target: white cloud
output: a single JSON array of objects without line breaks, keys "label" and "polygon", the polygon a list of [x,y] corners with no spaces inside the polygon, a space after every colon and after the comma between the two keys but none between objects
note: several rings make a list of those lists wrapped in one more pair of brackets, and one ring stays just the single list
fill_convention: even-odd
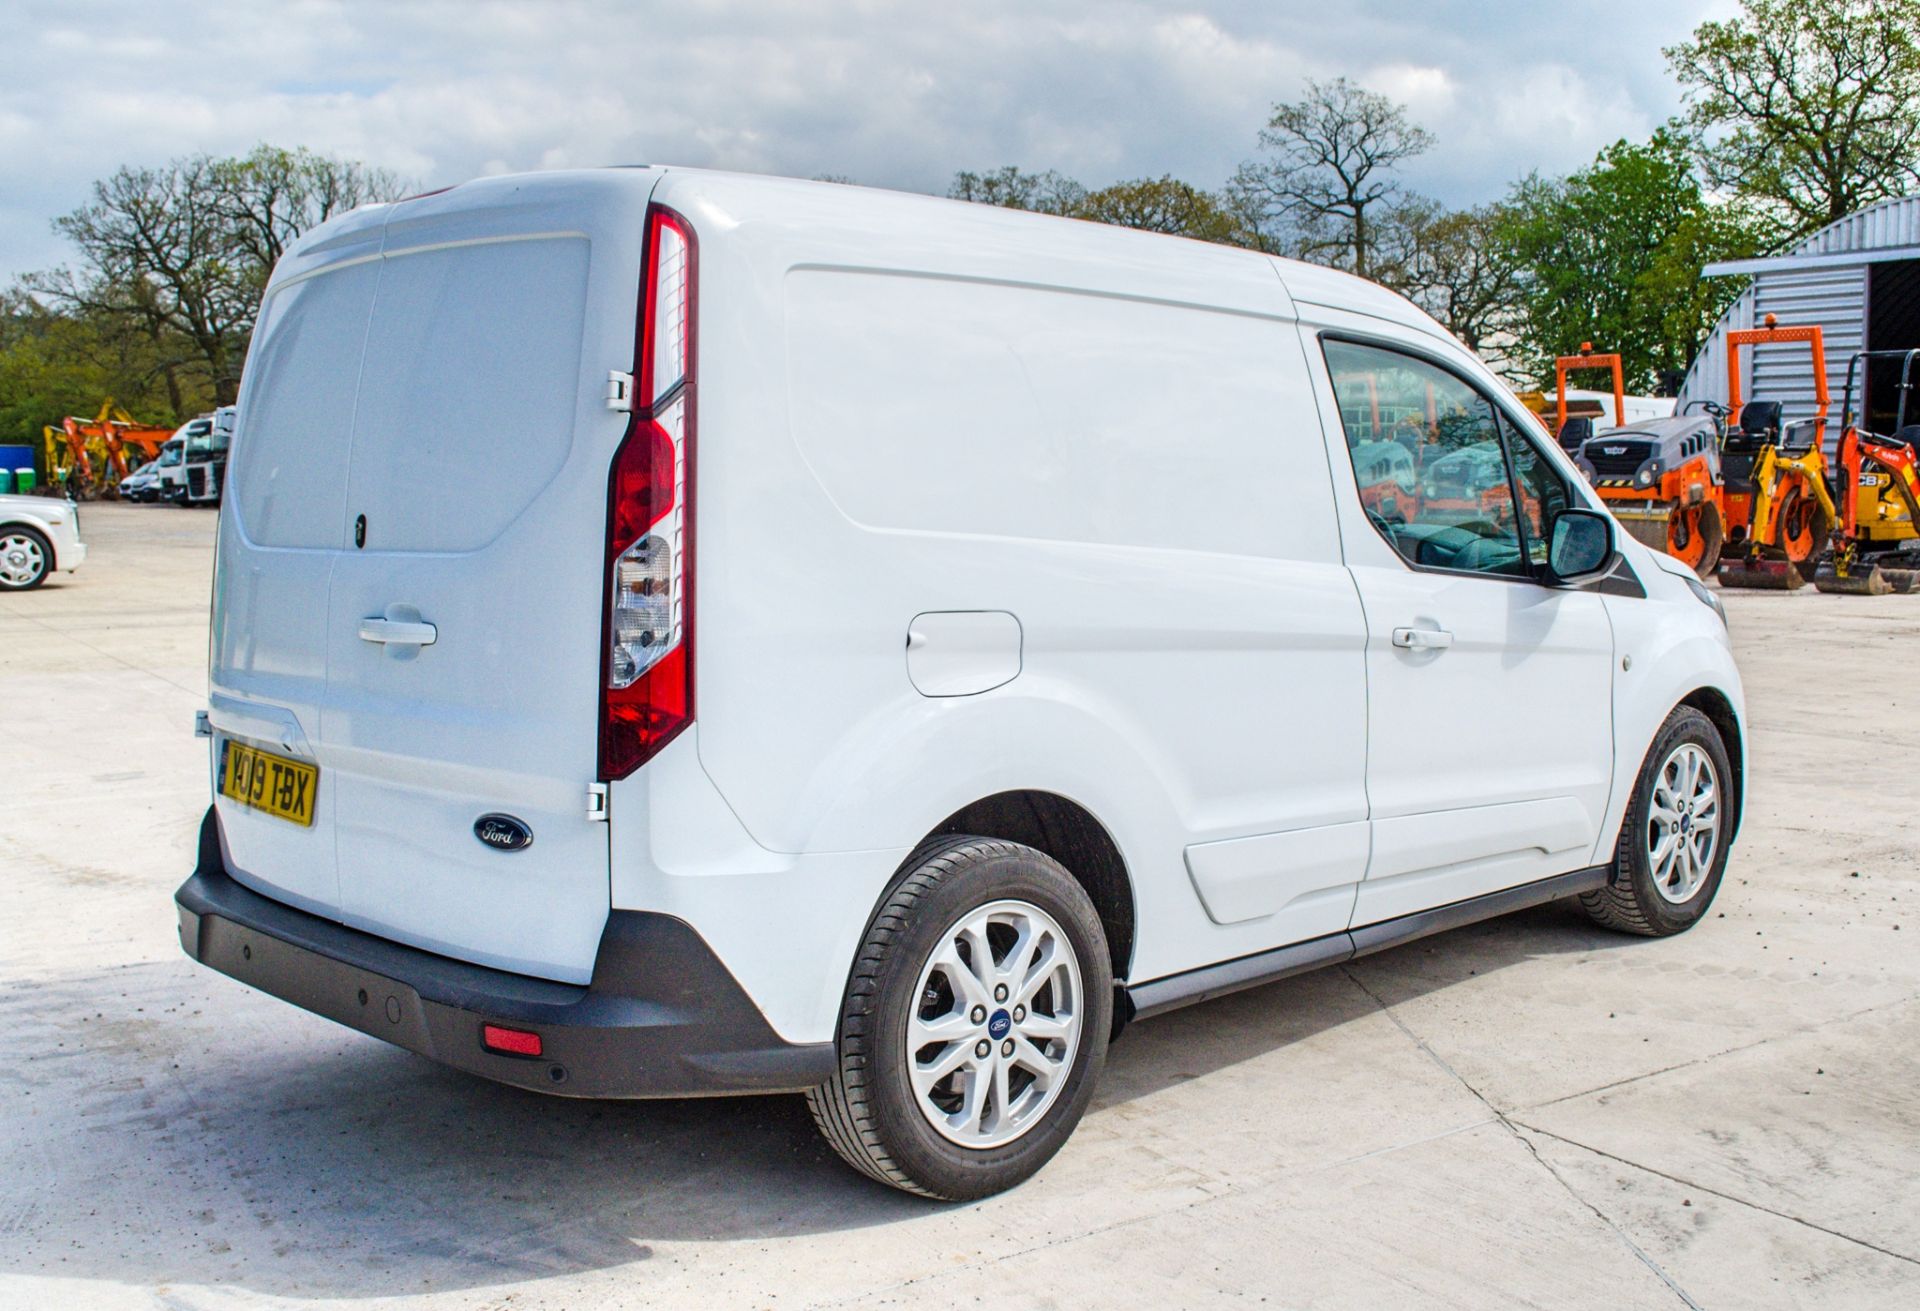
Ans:
[{"label": "white cloud", "polygon": [[1373,70],[1359,80],[1368,88],[1404,104],[1413,117],[1420,119],[1449,114],[1455,109],[1459,88],[1445,67],[1395,64]]},{"label": "white cloud", "polygon": [[249,0],[13,0],[0,10],[0,42],[20,69],[81,70],[51,93],[44,77],[0,83],[0,279],[66,257],[47,222],[84,201],[89,183],[124,163],[150,164],[193,152],[238,153],[261,141],[307,146],[393,168],[430,187],[489,172],[619,162],[672,162],[809,175],[828,171],[876,184],[939,191],[957,168],[1056,167],[1089,183],[1167,172],[1215,186],[1250,152],[1274,102],[1296,93],[1303,78],[1348,75],[1406,102],[1439,144],[1408,170],[1410,184],[1459,204],[1489,198],[1527,169],[1569,170],[1615,137],[1642,135],[1678,104],[1657,52],[1696,23],[1707,0],[1617,0],[1608,21],[1516,0],[1349,0],[1341,6],[1244,0],[920,3],[916,0],[705,0],[633,5],[612,0],[412,0],[301,0],[265,6]]}]

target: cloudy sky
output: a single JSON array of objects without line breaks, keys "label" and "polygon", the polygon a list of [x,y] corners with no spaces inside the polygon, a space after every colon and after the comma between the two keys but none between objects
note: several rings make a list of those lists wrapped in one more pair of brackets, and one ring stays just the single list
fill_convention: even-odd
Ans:
[{"label": "cloudy sky", "polygon": [[68,258],[48,219],[83,203],[90,183],[123,163],[157,163],[192,152],[241,153],[259,142],[304,146],[389,167],[428,187],[485,173],[624,162],[678,163],[799,175],[840,174],[873,185],[941,192],[957,168],[1055,167],[1090,184],[1166,172],[1213,187],[1250,153],[1272,102],[1294,96],[1305,79],[1345,75],[1402,100],[1439,143],[1406,174],[1413,186],[1457,205],[1492,198],[1527,170],[1567,172],[1619,137],[1642,137],[1679,107],[1659,49],[1734,7],[1731,0],[1614,0],[1600,8],[1508,0],[1189,0],[1185,3],[1024,0],[676,0],[668,5],[592,0],[3,0],[0,37],[12,74],[0,87],[0,280]]}]

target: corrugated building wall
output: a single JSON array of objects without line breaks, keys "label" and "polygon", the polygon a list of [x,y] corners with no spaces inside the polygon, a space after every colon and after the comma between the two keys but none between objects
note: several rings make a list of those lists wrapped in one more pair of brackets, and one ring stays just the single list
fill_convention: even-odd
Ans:
[{"label": "corrugated building wall", "polygon": [[[1920,258],[1920,195],[1880,203],[1821,229],[1781,256],[1708,266],[1708,275],[1751,275],[1752,281],[1718,323],[1689,369],[1678,398],[1681,407],[1703,398],[1725,403],[1729,397],[1727,331],[1761,325],[1769,312],[1783,325],[1818,323],[1823,331],[1831,405],[1828,430],[1829,449],[1837,439],[1846,367],[1852,353],[1865,347],[1868,306],[1868,265],[1881,260]],[[1742,398],[1781,400],[1788,422],[1813,416],[1818,406],[1807,347],[1799,345],[1742,349]]]}]

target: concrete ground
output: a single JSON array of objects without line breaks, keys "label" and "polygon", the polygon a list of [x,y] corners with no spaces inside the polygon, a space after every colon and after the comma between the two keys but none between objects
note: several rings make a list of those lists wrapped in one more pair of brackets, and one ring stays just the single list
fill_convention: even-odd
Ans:
[{"label": "concrete ground", "polygon": [[1920,597],[1728,596],[1754,721],[1750,816],[1714,914],[1691,934],[1657,943],[1602,933],[1565,905],[1544,908],[1138,1025],[1117,1045],[1097,1103],[1061,1156],[1031,1184],[977,1206],[931,1206],[865,1182],[830,1156],[796,1098],[611,1105],[547,1099],[463,1077],[247,990],[180,955],[171,905],[206,798],[205,749],[190,731],[202,698],[213,515],[167,507],[88,506],[86,569],[0,603],[0,1121],[0,1306],[224,1308],[396,1301],[417,1308],[947,1306],[1154,1308],[1195,1306],[1908,1307],[1920,1305],[1920,896]]}]

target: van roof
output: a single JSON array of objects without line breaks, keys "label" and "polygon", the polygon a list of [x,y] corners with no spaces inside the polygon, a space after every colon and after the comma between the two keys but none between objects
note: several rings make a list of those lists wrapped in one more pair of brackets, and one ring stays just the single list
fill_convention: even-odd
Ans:
[{"label": "van roof", "polygon": [[903,260],[934,274],[1007,280],[1014,265],[1033,269],[1035,283],[1149,297],[1271,315],[1276,277],[1290,300],[1371,317],[1452,340],[1443,327],[1403,296],[1340,270],[1200,240],[933,196],[850,184],[664,165],[628,166],[491,176],[394,202],[363,207],[310,231],[289,254],[324,257],[326,247],[366,246],[376,229],[403,215],[467,210],[527,200],[541,192],[604,188],[644,192],[660,181],[660,198],[681,208],[696,208],[765,240],[805,247],[808,230],[837,229],[854,237],[868,264],[897,266]]}]

